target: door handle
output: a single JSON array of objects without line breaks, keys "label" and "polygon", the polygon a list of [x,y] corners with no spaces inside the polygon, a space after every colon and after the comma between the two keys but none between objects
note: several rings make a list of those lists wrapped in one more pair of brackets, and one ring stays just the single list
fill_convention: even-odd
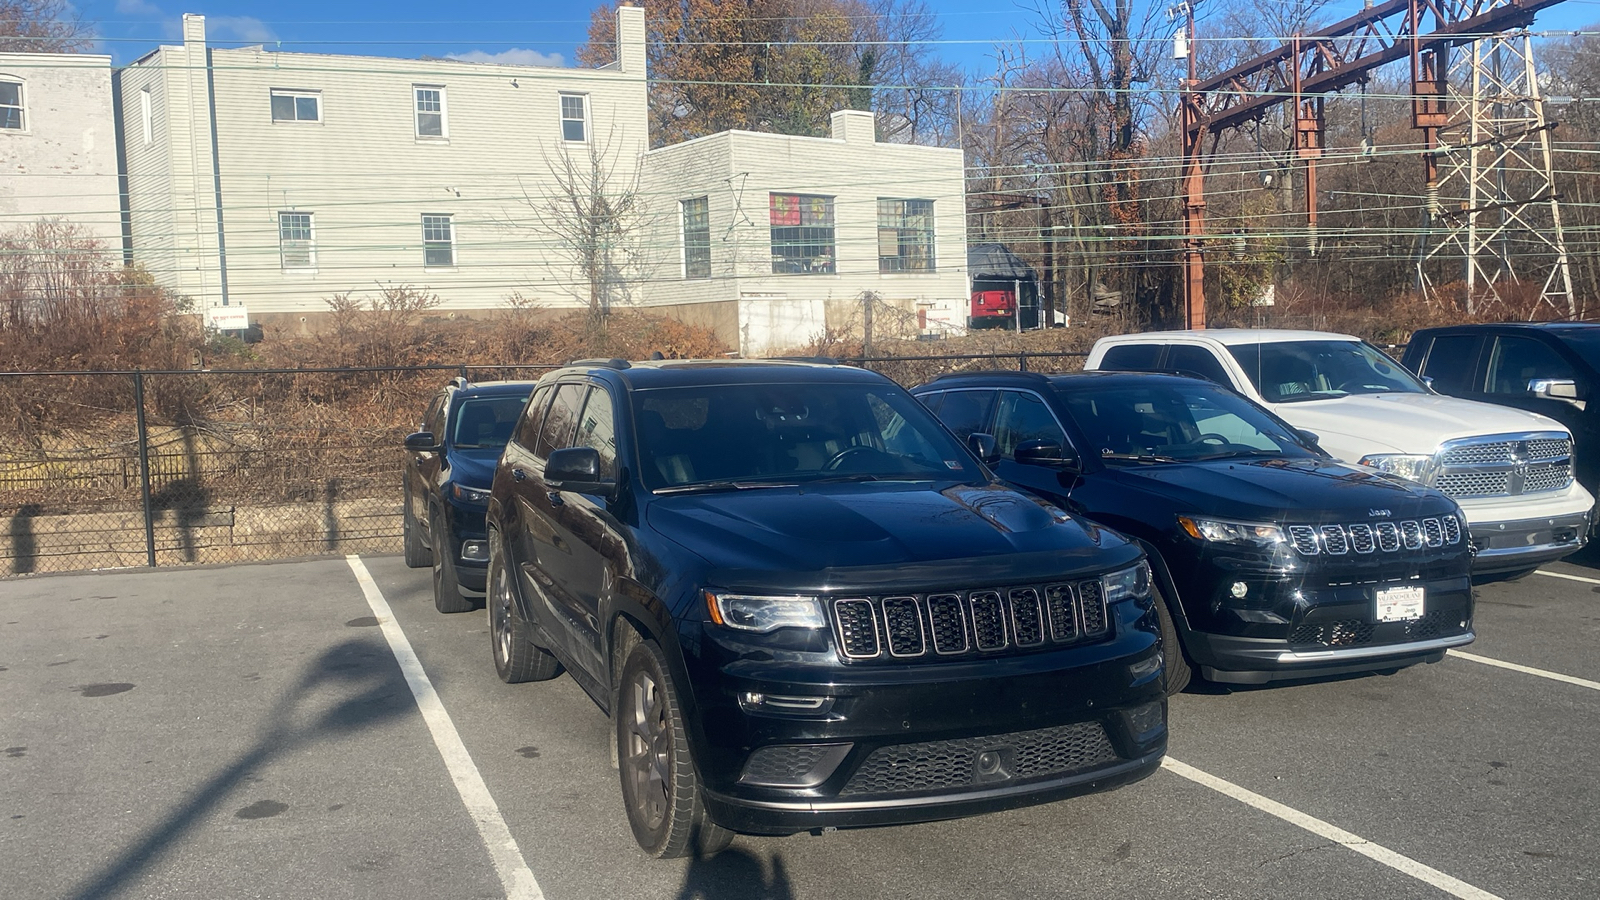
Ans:
[{"label": "door handle", "polygon": [[527,473],[522,468],[512,468],[512,476],[515,481],[520,482],[524,481],[527,477]]}]

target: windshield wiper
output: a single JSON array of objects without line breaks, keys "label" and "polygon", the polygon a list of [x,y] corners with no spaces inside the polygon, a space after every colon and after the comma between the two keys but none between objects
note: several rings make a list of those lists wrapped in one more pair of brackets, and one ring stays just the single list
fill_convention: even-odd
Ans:
[{"label": "windshield wiper", "polygon": [[1164,455],[1150,454],[1106,453],[1101,453],[1101,459],[1124,460],[1144,462],[1180,462],[1178,458]]},{"label": "windshield wiper", "polygon": [[797,483],[787,482],[722,480],[720,481],[710,481],[668,486],[655,489],[655,494],[668,494],[739,490],[747,490],[777,488],[790,488],[799,487]]},{"label": "windshield wiper", "polygon": [[1194,461],[1206,461],[1237,458],[1266,457],[1281,457],[1286,455],[1283,451],[1252,448],[1248,449],[1225,452],[1194,457]]}]

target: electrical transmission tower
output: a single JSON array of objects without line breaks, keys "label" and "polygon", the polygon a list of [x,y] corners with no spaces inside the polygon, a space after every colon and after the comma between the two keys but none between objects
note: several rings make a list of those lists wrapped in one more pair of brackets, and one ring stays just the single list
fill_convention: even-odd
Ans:
[{"label": "electrical transmission tower", "polygon": [[1540,284],[1539,300],[1571,317],[1577,313],[1552,166],[1551,133],[1556,124],[1547,118],[1528,31],[1496,33],[1456,50],[1447,78],[1448,101],[1433,113],[1445,123],[1435,129],[1417,123],[1431,133],[1423,233],[1417,265],[1418,284],[1430,294],[1459,277],[1465,284],[1467,312],[1473,313],[1480,298],[1504,299],[1501,294],[1513,284]]}]

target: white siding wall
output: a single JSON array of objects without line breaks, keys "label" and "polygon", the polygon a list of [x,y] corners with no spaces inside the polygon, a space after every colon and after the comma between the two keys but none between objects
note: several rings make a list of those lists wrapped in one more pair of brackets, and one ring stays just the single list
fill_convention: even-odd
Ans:
[{"label": "white siding wall", "polygon": [[[647,195],[666,213],[657,218],[658,277],[645,287],[645,305],[671,305],[742,298],[738,338],[745,355],[759,355],[804,345],[814,337],[825,309],[835,321],[858,309],[862,292],[875,291],[883,301],[914,315],[916,309],[963,309],[967,293],[963,153],[957,150],[872,142],[870,113],[843,113],[835,115],[834,138],[811,138],[734,131],[651,151],[645,161]],[[834,197],[836,274],[773,274],[768,195],[775,192]],[[934,200],[936,271],[929,273],[879,273],[877,201],[881,198]],[[707,196],[711,222],[712,278],[683,279],[682,238],[676,204],[696,196]],[[783,315],[759,316],[754,311],[763,302],[781,304]]]},{"label": "white siding wall", "polygon": [[22,83],[25,113],[23,130],[0,129],[0,231],[10,231],[44,217],[63,217],[100,239],[111,257],[120,258],[120,237],[116,151],[109,56],[0,52],[0,80]]},{"label": "white siding wall", "polygon": [[[211,51],[229,300],[255,313],[326,311],[324,299],[341,293],[372,297],[382,286],[408,285],[438,293],[446,310],[496,307],[514,290],[550,306],[581,305],[588,294],[553,248],[554,241],[535,210],[547,204],[552,167],[567,152],[588,153],[588,145],[563,142],[559,96],[564,92],[587,97],[589,139],[615,160],[619,178],[633,172],[647,143],[642,10],[623,10],[623,36],[640,46],[624,52],[623,63],[599,71],[271,52],[258,48]],[[189,249],[216,254],[214,194],[209,242],[202,229],[160,222],[162,203],[150,198],[165,188],[178,196],[164,206],[185,217],[187,185],[210,179],[210,143],[202,113],[187,131],[175,125],[158,144],[171,150],[139,161],[153,171],[135,176],[135,153],[129,152],[135,256],[159,274],[178,272]],[[311,212],[315,236],[315,270],[285,270],[280,257],[279,212]],[[422,215],[450,215],[455,246],[455,266],[424,266]],[[443,87],[447,138],[417,136],[413,86]],[[303,91],[318,96],[320,121],[273,121],[270,101],[274,90]],[[179,95],[185,85],[168,58],[191,53],[183,48],[166,48],[150,59],[167,94]],[[124,74],[124,116],[136,116],[138,79]],[[135,122],[124,128],[129,147],[143,139]],[[205,286],[203,306],[221,300],[215,285]],[[197,102],[205,107],[203,69]],[[177,114],[181,101],[175,96],[167,110]],[[154,171],[165,168],[171,187]]]}]

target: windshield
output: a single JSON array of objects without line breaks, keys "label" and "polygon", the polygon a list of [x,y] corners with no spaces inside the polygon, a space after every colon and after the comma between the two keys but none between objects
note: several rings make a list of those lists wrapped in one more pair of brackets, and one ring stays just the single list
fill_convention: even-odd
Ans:
[{"label": "windshield", "polygon": [[893,385],[831,384],[750,384],[643,390],[634,393],[634,413],[641,475],[647,487],[656,490],[705,486],[735,488],[758,484],[786,484],[823,480],[869,480],[873,479],[975,481],[982,477],[975,460],[909,395]]},{"label": "windshield", "polygon": [[461,402],[456,409],[452,445],[457,450],[491,450],[498,454],[505,447],[526,402],[527,395],[468,399]]},{"label": "windshield", "polygon": [[1327,399],[1351,395],[1395,392],[1428,393],[1427,389],[1395,361],[1376,348],[1364,342],[1343,340],[1295,341],[1232,345],[1229,350],[1266,401],[1274,403]]},{"label": "windshield", "polygon": [[1067,410],[1095,454],[1107,462],[1184,461],[1252,456],[1304,458],[1314,456],[1290,431],[1247,400],[1201,381],[1173,382],[1106,388],[1097,386],[1090,390],[1065,394]]}]

